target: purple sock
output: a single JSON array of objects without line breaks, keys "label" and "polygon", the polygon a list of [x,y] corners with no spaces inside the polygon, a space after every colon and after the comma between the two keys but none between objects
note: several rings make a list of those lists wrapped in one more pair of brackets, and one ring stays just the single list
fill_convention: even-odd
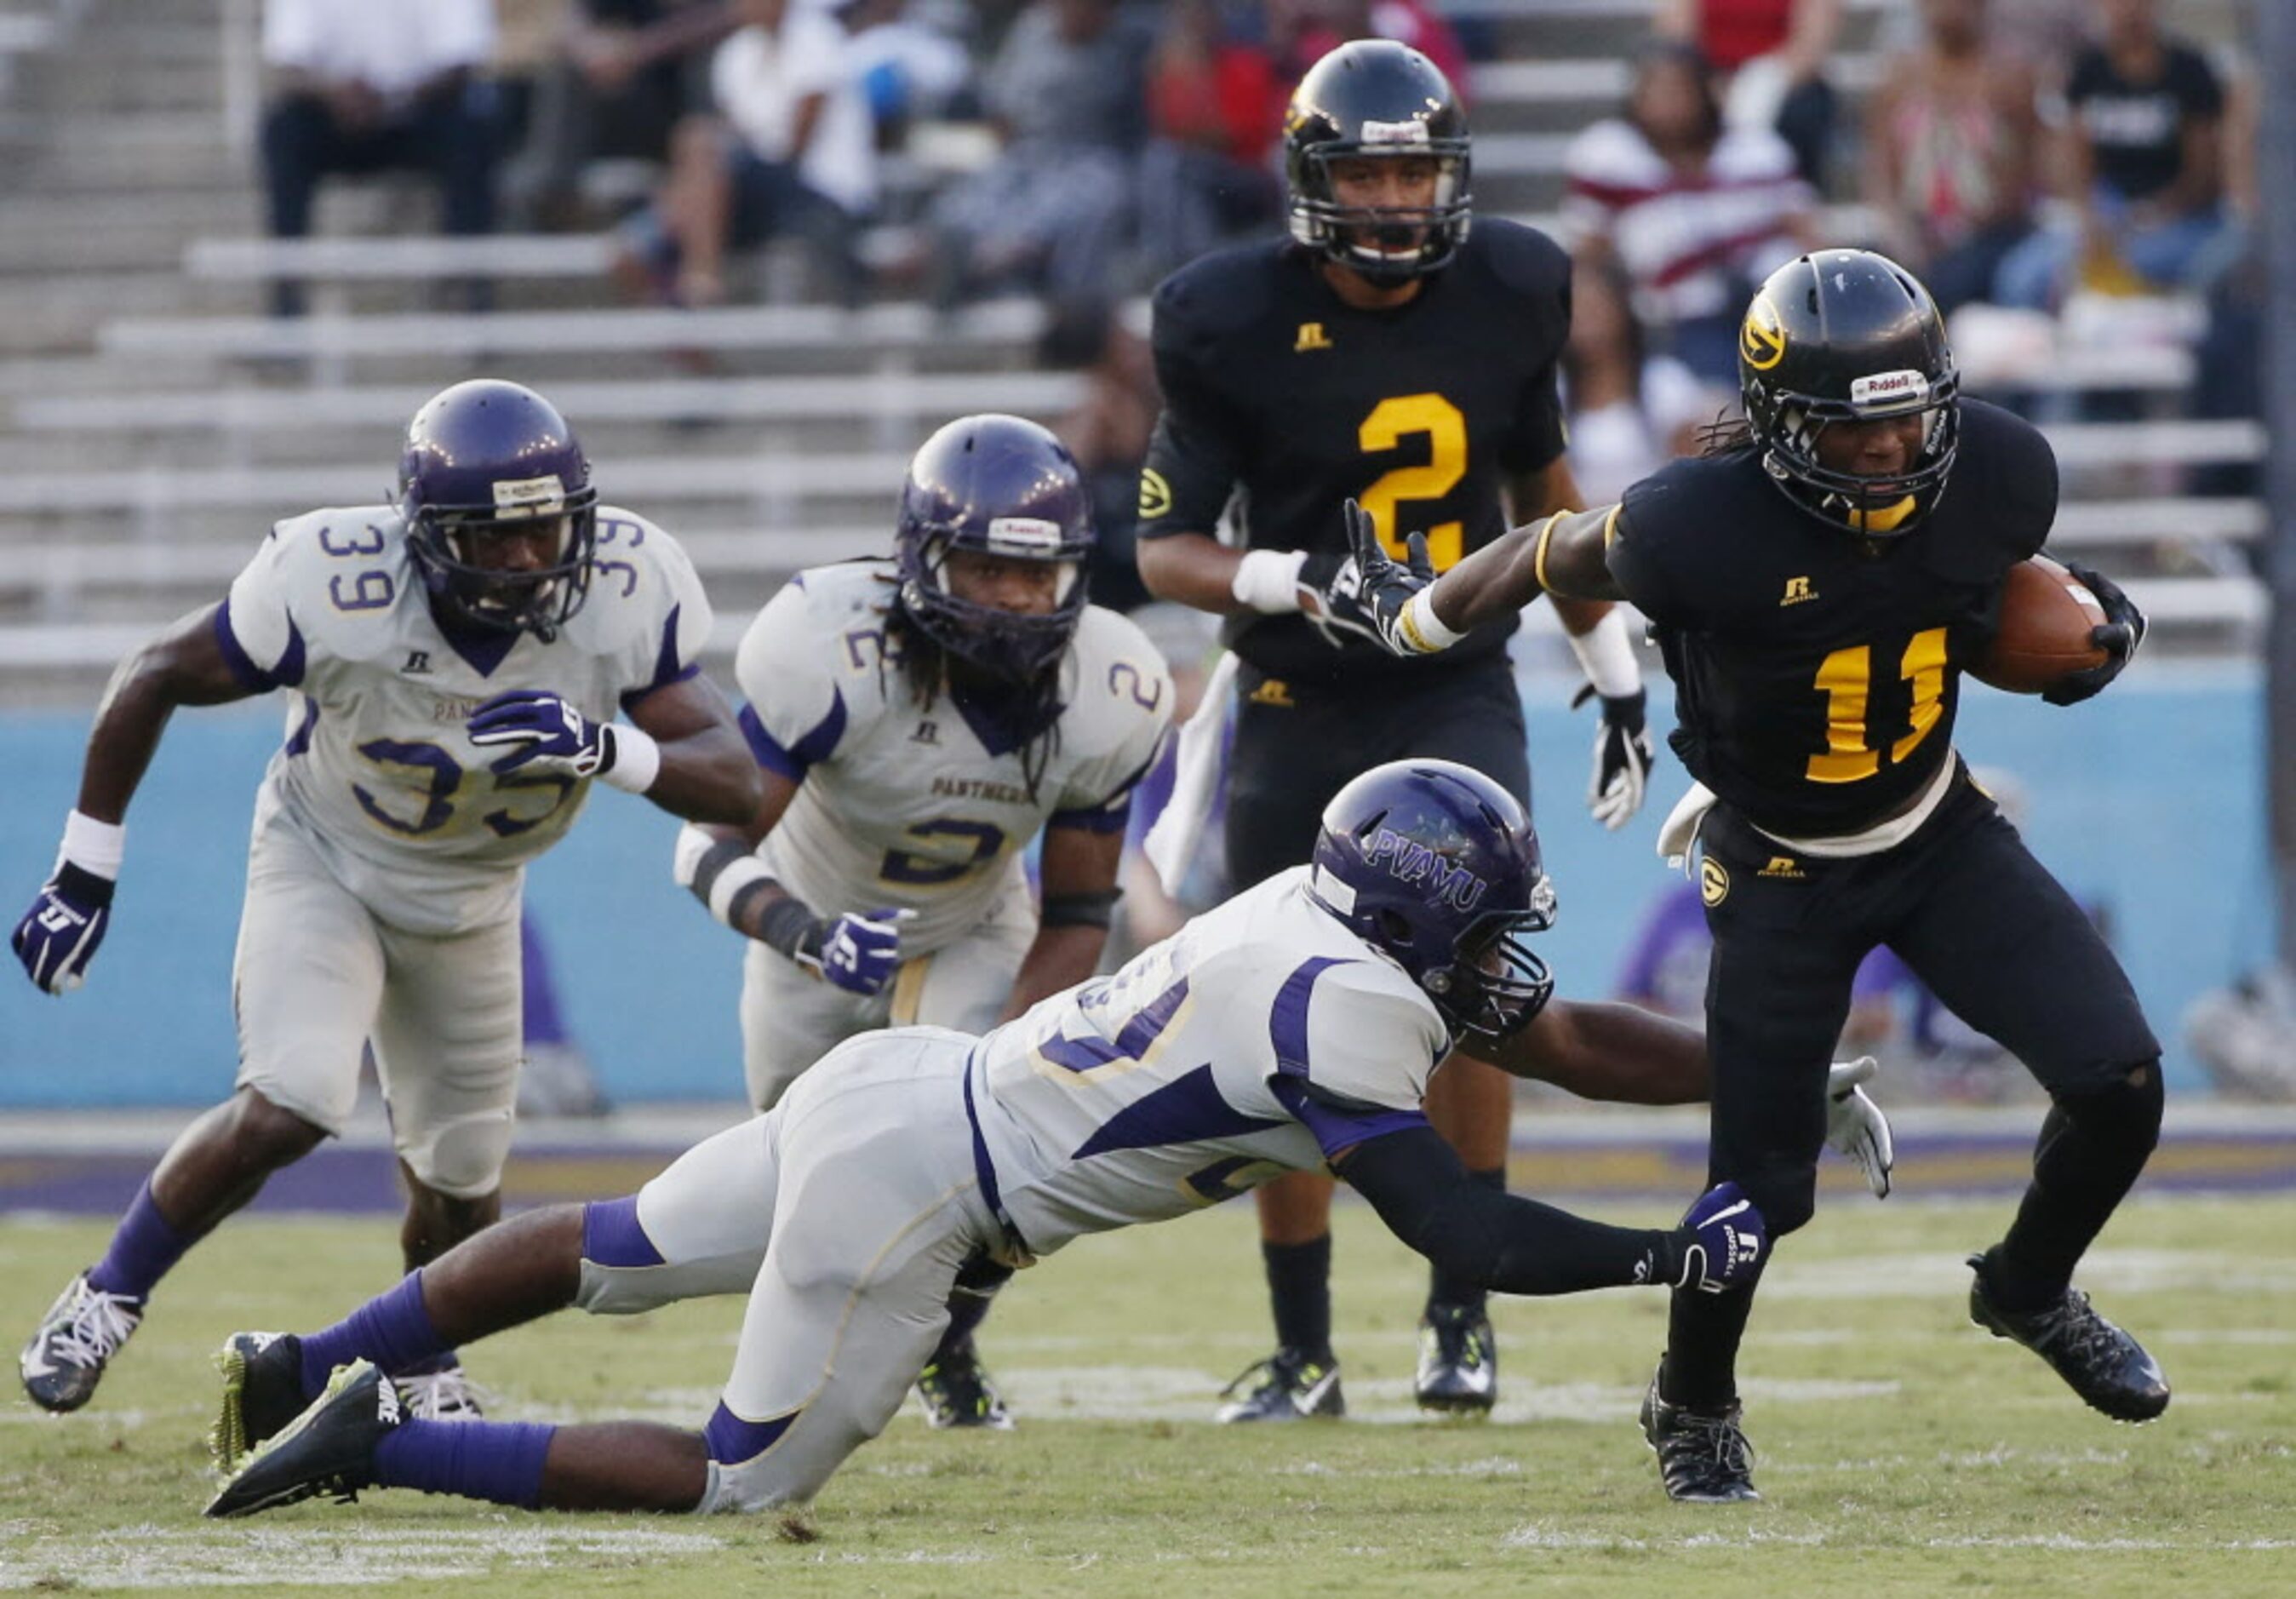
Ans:
[{"label": "purple sock", "polygon": [[115,1231],[105,1256],[88,1274],[91,1285],[101,1291],[143,1300],[197,1240],[177,1230],[158,1211],[148,1178]]},{"label": "purple sock", "polygon": [[336,1324],[301,1339],[302,1382],[306,1398],[316,1396],[334,1369],[361,1358],[371,1360],[385,1375],[407,1374],[452,1349],[438,1335],[422,1299],[422,1273],[418,1270]]},{"label": "purple sock", "polygon": [[416,1488],[425,1492],[450,1494],[532,1509],[539,1505],[545,1459],[556,1427],[547,1424],[476,1421],[447,1422],[406,1420],[384,1437],[374,1454],[375,1481],[379,1486]]}]

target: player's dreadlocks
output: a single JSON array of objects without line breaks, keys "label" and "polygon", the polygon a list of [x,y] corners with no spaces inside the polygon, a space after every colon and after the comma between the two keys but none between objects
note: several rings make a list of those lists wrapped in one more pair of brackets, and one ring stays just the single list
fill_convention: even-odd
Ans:
[{"label": "player's dreadlocks", "polygon": [[[1005,695],[1014,726],[1026,730],[1020,754],[1023,777],[1031,804],[1038,800],[1040,783],[1060,745],[1060,680],[1065,652],[1050,666],[1026,683],[998,683],[996,687]],[[950,672],[955,668],[947,651],[909,617],[896,594],[887,606],[889,650],[879,657],[878,668],[882,679],[890,660],[921,711],[931,711],[948,685]]]}]

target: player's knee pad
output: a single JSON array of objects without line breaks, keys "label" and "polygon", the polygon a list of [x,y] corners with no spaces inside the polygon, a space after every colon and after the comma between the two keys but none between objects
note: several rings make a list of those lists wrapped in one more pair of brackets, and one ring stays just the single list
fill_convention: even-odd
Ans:
[{"label": "player's knee pad", "polygon": [[2077,1086],[2053,1088],[2051,1095],[2059,1111],[2091,1142],[2138,1157],[2148,1155],[2157,1144],[2164,1110],[2164,1083],[2156,1057],[2129,1069],[2116,1068],[2109,1077]]},{"label": "player's knee pad", "polygon": [[398,1152],[418,1181],[434,1192],[457,1199],[477,1199],[498,1189],[512,1136],[512,1120],[507,1111],[457,1118],[428,1129],[399,1148]]},{"label": "player's knee pad", "polygon": [[1734,1176],[1742,1189],[1760,1210],[1768,1232],[1774,1239],[1806,1226],[1815,1214],[1816,1166],[1803,1162],[1790,1165],[1759,1167]]}]

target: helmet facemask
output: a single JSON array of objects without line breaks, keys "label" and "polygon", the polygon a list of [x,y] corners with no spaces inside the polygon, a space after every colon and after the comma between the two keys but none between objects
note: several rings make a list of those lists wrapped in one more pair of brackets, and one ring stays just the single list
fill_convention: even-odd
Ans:
[{"label": "helmet facemask", "polygon": [[1420,973],[1419,981],[1443,1016],[1457,1044],[1469,1048],[1498,1046],[1529,1024],[1552,998],[1554,980],[1549,965],[1529,943],[1530,938],[1552,928],[1556,900],[1550,881],[1542,875],[1535,884],[1529,906],[1518,911],[1492,913],[1475,922],[1456,942],[1454,960]]},{"label": "helmet facemask", "polygon": [[[1056,667],[1074,636],[1087,598],[1081,562],[1089,539],[1070,537],[1059,524],[1041,518],[1013,516],[990,519],[984,535],[944,526],[927,526],[901,543],[901,609],[923,633],[947,652],[999,679],[1025,685]],[[1050,563],[1055,570],[1054,606],[1046,612],[1022,612],[963,596],[950,579],[950,555],[961,550],[1007,560]]]},{"label": "helmet facemask", "polygon": [[[407,544],[436,606],[460,622],[500,632],[530,632],[545,643],[552,642],[587,600],[595,545],[595,491],[586,486],[573,492],[535,498],[530,508],[420,505],[406,509]],[[488,545],[504,537],[531,532],[546,517],[559,529],[552,560],[531,570],[508,570],[488,560]]]},{"label": "helmet facemask", "polygon": [[[1471,226],[1470,163],[1466,139],[1428,139],[1423,123],[1395,124],[1391,143],[1378,136],[1386,125],[1368,124],[1363,139],[1326,141],[1295,154],[1289,206],[1290,229],[1295,240],[1374,283],[1391,287],[1447,266],[1466,238]],[[1349,160],[1432,158],[1436,170],[1433,197],[1424,207],[1350,206],[1339,201],[1332,166]]]},{"label": "helmet facemask", "polygon": [[[1829,399],[1788,391],[1747,392],[1749,414],[1763,450],[1763,467],[1808,511],[1872,540],[1889,540],[1911,533],[1923,521],[1945,486],[1957,453],[1959,422],[1956,374],[1949,368],[1936,380],[1909,369],[1862,376],[1852,382],[1849,400]],[[1923,417],[1923,440],[1907,472],[1891,477],[1873,477],[1825,466],[1819,454],[1820,439],[1831,426],[1910,415]]]}]

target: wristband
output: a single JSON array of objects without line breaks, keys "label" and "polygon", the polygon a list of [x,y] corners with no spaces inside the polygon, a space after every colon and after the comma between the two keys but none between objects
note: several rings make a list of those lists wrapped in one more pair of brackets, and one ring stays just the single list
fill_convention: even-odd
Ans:
[{"label": "wristband", "polygon": [[737,931],[742,931],[735,916],[735,902],[744,890],[758,882],[772,879],[770,870],[753,855],[744,852],[740,858],[729,862],[715,873],[705,892],[699,877],[694,886],[696,894],[703,897],[712,917]]},{"label": "wristband", "polygon": [[596,775],[602,781],[622,791],[643,795],[651,788],[660,773],[662,757],[659,743],[643,730],[628,724],[614,723],[604,727],[609,754]]},{"label": "wristband", "polygon": [[824,934],[824,924],[802,901],[786,894],[766,907],[759,919],[758,940],[797,963],[817,972],[821,964],[819,951]]},{"label": "wristband", "polygon": [[118,878],[124,857],[125,824],[102,822],[74,809],[69,813],[58,857],[59,866],[68,861],[93,875],[110,881]]},{"label": "wristband", "polygon": [[1259,550],[1247,551],[1234,571],[1231,590],[1236,601],[1246,609],[1267,614],[1297,613],[1301,608],[1299,592],[1299,578],[1308,555],[1305,551]]},{"label": "wristband", "polygon": [[1405,643],[1420,653],[1434,653],[1450,646],[1467,636],[1444,624],[1434,613],[1431,586],[1415,593],[1398,617],[1398,627]]},{"label": "wristband", "polygon": [[1609,699],[1628,696],[1641,691],[1644,683],[1624,615],[1614,608],[1585,635],[1566,635],[1570,646],[1598,695]]}]

